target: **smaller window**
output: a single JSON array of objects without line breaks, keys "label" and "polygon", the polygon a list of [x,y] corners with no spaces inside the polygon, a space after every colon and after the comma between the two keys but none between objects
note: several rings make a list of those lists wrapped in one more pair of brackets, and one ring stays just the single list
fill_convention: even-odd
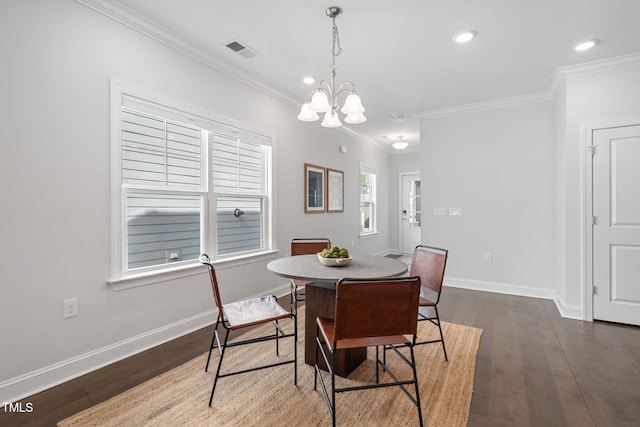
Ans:
[{"label": "smaller window", "polygon": [[209,135],[213,148],[213,154],[211,166],[213,195],[216,201],[216,256],[224,256],[265,249],[267,245],[265,241],[265,206],[267,195],[267,178],[266,173],[268,165],[269,147],[262,144],[231,135],[214,132]]},{"label": "smaller window", "polygon": [[376,232],[376,178],[375,171],[367,168],[361,168],[360,175],[360,187],[359,191],[360,199],[360,216],[359,220],[360,228],[360,235],[370,234]]}]

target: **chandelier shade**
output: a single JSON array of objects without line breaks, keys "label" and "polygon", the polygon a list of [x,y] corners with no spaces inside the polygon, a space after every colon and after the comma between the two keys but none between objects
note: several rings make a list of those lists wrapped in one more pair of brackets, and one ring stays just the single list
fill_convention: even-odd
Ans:
[{"label": "chandelier shade", "polygon": [[311,111],[318,112],[327,112],[331,111],[331,105],[328,98],[327,93],[319,89],[314,92],[310,102],[309,101],[308,107]]},{"label": "chandelier shade", "polygon": [[349,124],[358,124],[362,123],[366,121],[366,117],[361,113],[357,113],[355,114],[351,114],[347,115],[344,121]]},{"label": "chandelier shade", "polygon": [[297,118],[302,121],[317,121],[319,118],[318,114],[314,111],[311,110],[308,103],[305,103],[302,107],[302,108]]},{"label": "chandelier shade", "polygon": [[358,114],[362,113],[366,110],[362,105],[360,98],[356,93],[352,92],[353,93],[349,94],[345,100],[344,106],[342,107],[341,112],[348,115],[351,114]]},{"label": "chandelier shade", "polygon": [[321,126],[326,127],[337,127],[341,126],[342,123],[341,123],[337,114],[335,111],[330,111],[325,114],[324,119],[321,124]]},{"label": "chandelier shade", "polygon": [[344,122],[350,124],[357,124],[365,122],[366,118],[363,114],[365,110],[352,82],[348,81],[336,87],[335,80],[337,67],[336,64],[336,58],[340,53],[342,49],[340,43],[338,29],[334,19],[342,13],[341,7],[334,6],[327,9],[326,14],[332,19],[333,25],[333,37],[332,54],[331,77],[330,81],[322,80],[318,88],[312,91],[303,105],[297,118],[302,121],[316,121],[320,119],[319,113],[324,113],[324,118],[321,124],[324,127],[340,127],[342,124],[338,115],[339,103],[339,97],[344,93],[348,93],[342,107],[339,111],[346,115]]}]

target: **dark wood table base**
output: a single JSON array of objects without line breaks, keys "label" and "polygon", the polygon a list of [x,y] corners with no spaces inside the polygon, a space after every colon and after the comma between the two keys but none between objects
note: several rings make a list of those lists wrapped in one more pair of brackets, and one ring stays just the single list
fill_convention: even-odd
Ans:
[{"label": "dark wood table base", "polygon": [[[315,362],[315,340],[317,329],[316,317],[334,318],[335,312],[335,283],[329,282],[313,282],[306,285],[305,290],[305,363],[313,366]],[[356,348],[358,349],[338,350],[335,357],[335,374],[345,378],[358,367],[367,358],[367,348]],[[321,354],[318,355],[318,364],[321,369],[327,370],[326,366]]]}]

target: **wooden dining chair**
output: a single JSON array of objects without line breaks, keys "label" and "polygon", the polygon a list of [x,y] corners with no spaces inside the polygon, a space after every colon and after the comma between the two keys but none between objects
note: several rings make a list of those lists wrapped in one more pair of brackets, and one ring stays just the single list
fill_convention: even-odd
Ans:
[{"label": "wooden dining chair", "polygon": [[427,321],[434,325],[438,328],[440,338],[433,340],[417,341],[416,345],[436,343],[441,342],[442,348],[444,353],[445,361],[448,361],[446,349],[437,307],[442,293],[442,288],[448,254],[448,250],[424,245],[417,245],[413,252],[410,270],[410,275],[418,275],[421,279],[421,289],[418,314],[419,314],[418,321]]},{"label": "wooden dining chair", "polygon": [[[291,240],[290,247],[291,256],[314,254],[320,252],[324,249],[331,249],[331,241],[327,238],[295,238]],[[307,281],[298,279],[291,279],[291,301],[294,313],[297,313],[298,303],[304,301],[304,292],[301,290],[311,281]]]},{"label": "wooden dining chair", "polygon": [[[225,304],[222,301],[215,270],[207,254],[202,254],[199,261],[208,267],[214,298],[218,313],[205,369],[207,371],[214,346],[218,346],[219,358],[209,402],[211,407],[218,379],[231,376],[292,363],[294,368],[294,385],[297,385],[297,323],[295,313],[286,310],[280,306],[275,296],[264,296]],[[229,372],[221,373],[221,368],[227,348],[258,343],[266,341],[275,340],[276,346],[276,355],[279,356],[279,338],[293,337],[293,359],[286,360]],[[229,332],[268,323],[272,323],[276,329],[274,333],[246,339],[241,338],[229,341]],[[278,322],[284,319],[292,319],[293,333],[285,332]],[[224,328],[225,332],[222,343],[219,336],[219,327]]]},{"label": "wooden dining chair", "polygon": [[[318,317],[316,337],[314,391],[319,379],[332,419],[332,425],[336,426],[336,393],[367,389],[396,386],[400,387],[418,409],[419,425],[423,426],[418,383],[413,346],[417,329],[417,319],[420,284],[419,276],[376,279],[340,279],[336,285],[336,297],[335,314],[333,319]],[[335,362],[336,350],[369,347],[376,346],[376,382],[360,386],[336,387]],[[400,380],[389,369],[388,364],[379,357],[379,346],[392,350],[399,356],[398,360],[410,366],[414,377],[408,380]],[[330,395],[318,363],[318,357],[321,354],[331,376]],[[379,367],[389,374],[391,381],[380,383]],[[408,384],[414,386],[414,396],[407,389]],[[399,350],[409,348],[409,357]]]}]

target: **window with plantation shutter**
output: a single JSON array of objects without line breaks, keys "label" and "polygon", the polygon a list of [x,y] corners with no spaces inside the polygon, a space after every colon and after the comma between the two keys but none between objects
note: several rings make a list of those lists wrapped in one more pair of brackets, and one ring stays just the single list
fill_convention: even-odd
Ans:
[{"label": "window with plantation shutter", "polygon": [[126,267],[127,271],[198,259],[201,248],[201,218],[203,202],[203,186],[202,165],[204,132],[198,128],[124,108],[122,112],[122,166],[121,173],[125,199],[125,247]]},{"label": "window with plantation shutter", "polygon": [[212,133],[213,145],[212,167],[213,171],[213,188],[215,193],[263,195],[263,179],[264,145],[247,141],[234,136],[217,133]]},{"label": "window with plantation shutter", "polygon": [[124,109],[122,113],[122,180],[124,184],[152,187],[200,190],[201,186],[202,130]]},{"label": "window with plantation shutter", "polygon": [[201,253],[206,252],[215,260],[258,254],[270,249],[271,242],[266,240],[271,226],[265,215],[270,202],[269,187],[271,141],[269,137],[207,118],[202,112],[189,113],[186,108],[171,107],[123,90],[112,84],[112,99],[121,101],[112,114],[116,122],[112,151],[114,182],[114,214],[113,223],[120,233],[115,233],[112,268],[113,282],[153,272],[173,271],[174,267],[196,264]]},{"label": "window with plantation shutter", "polygon": [[264,145],[232,135],[214,132],[210,136],[212,143],[212,184],[216,199],[216,223],[217,253],[221,255],[258,249],[264,247],[263,234],[263,225],[265,189],[264,169],[268,147]]}]

